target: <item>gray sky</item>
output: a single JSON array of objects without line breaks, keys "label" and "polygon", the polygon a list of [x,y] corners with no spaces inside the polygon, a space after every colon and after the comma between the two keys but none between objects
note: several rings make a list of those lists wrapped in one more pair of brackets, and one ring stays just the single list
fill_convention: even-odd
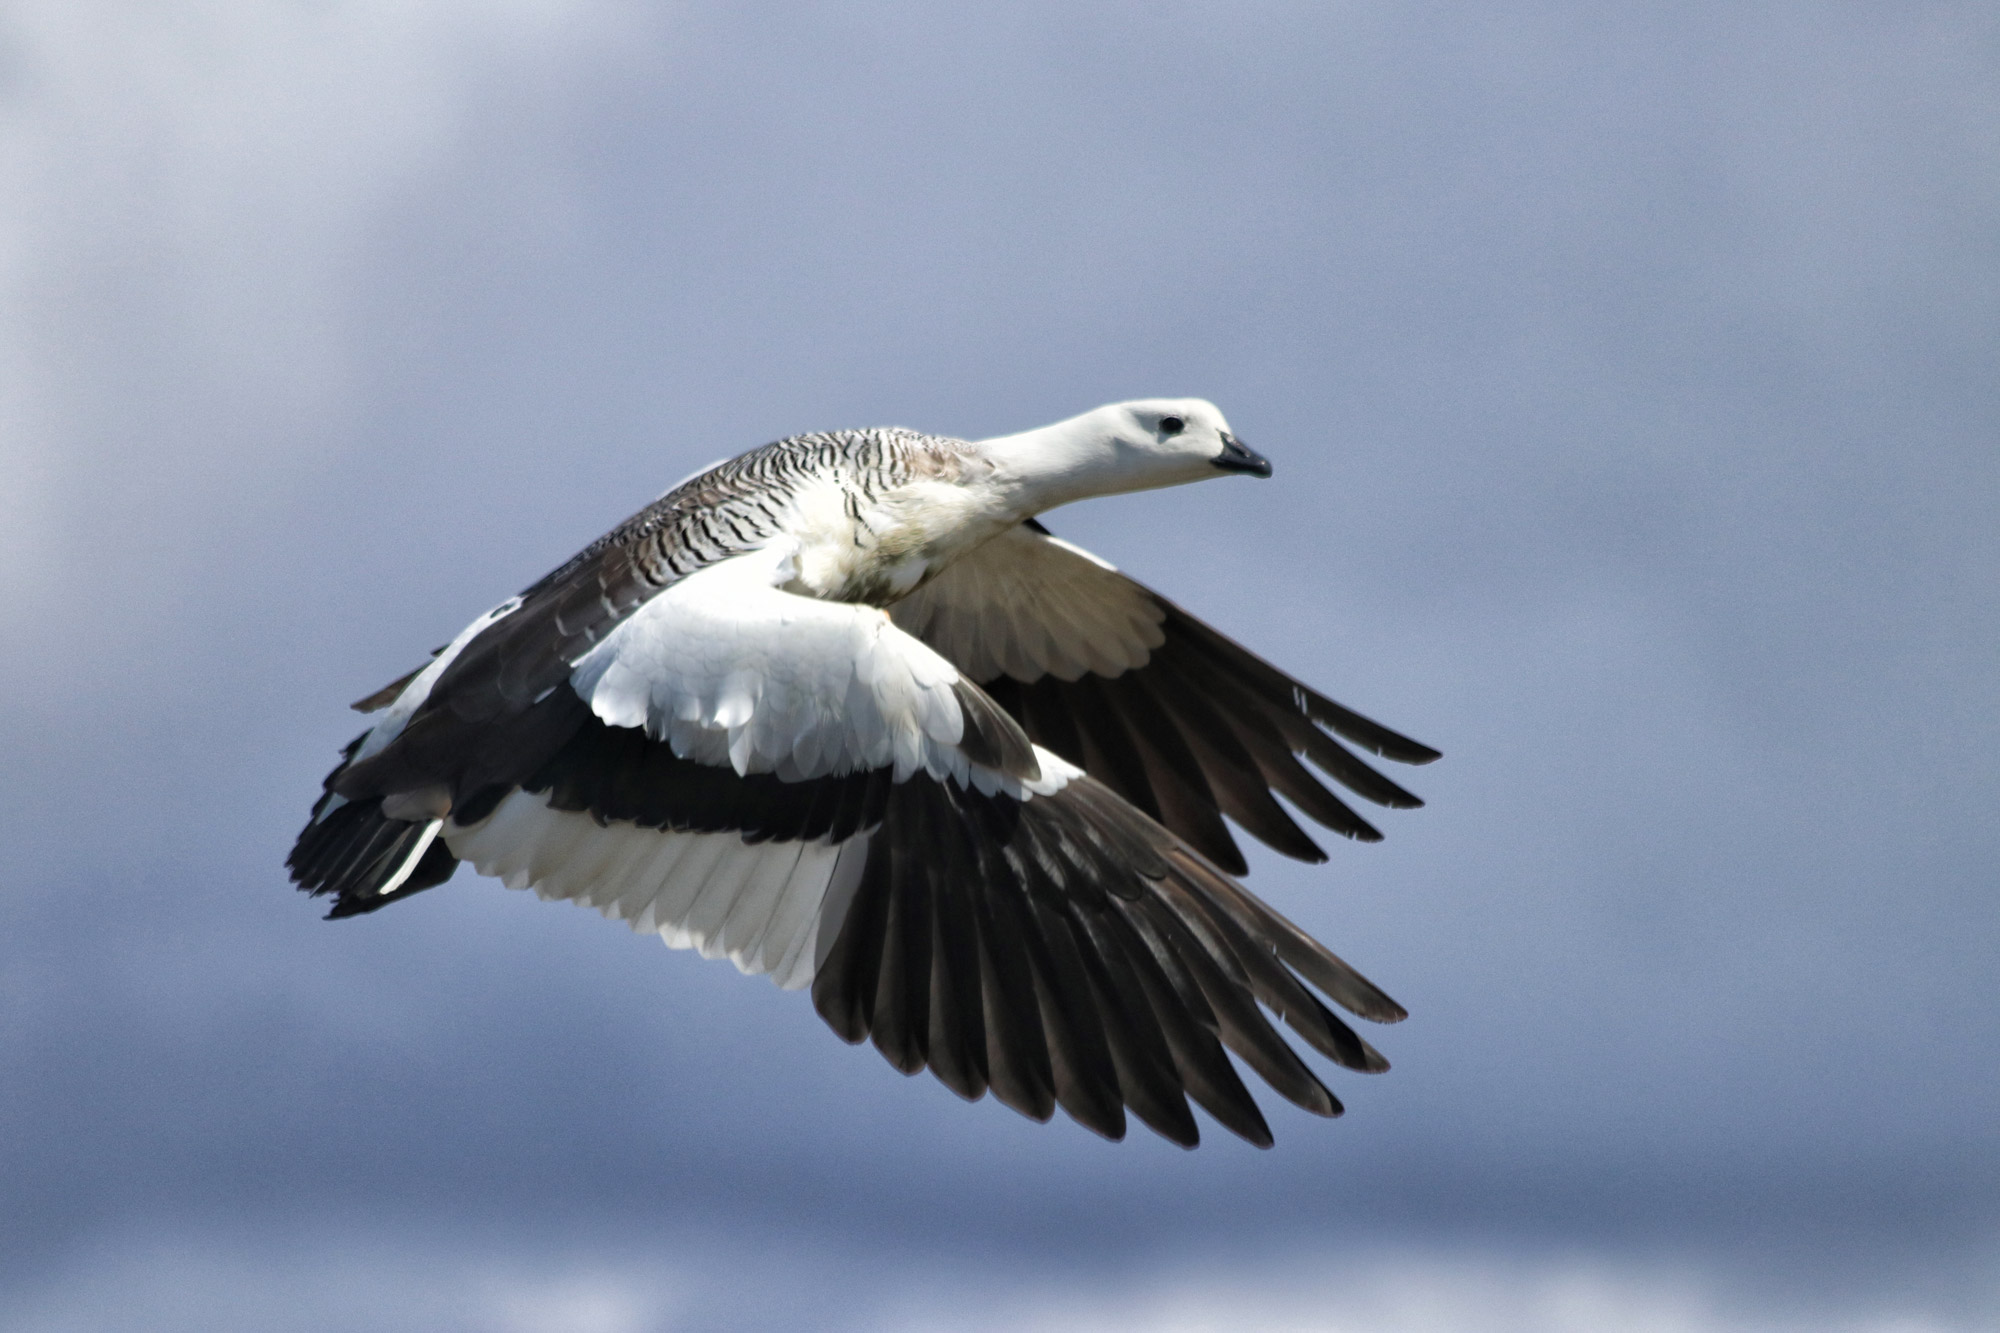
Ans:
[{"label": "gray sky", "polygon": [[[1979,4],[1007,6],[632,5],[593,0],[153,4],[18,0],[0,23],[0,1328],[261,1327],[275,1308],[323,1326],[643,1329],[796,1319],[1134,1327],[1258,1310],[1272,1327],[1970,1327],[2000,1316],[2000,911],[2000,702],[2000,20]],[[1350,1114],[1334,1124],[1270,1106],[1278,1148],[1262,1155],[1213,1130],[1199,1153],[1029,1123],[840,1045],[798,996],[469,875],[380,915],[330,925],[285,885],[281,859],[364,695],[694,466],[792,431],[878,423],[987,436],[1141,393],[1210,396],[1278,474],[1090,504],[1049,521],[1349,704],[1445,750],[1410,783],[1432,803],[1316,868],[1255,857],[1250,883],[1407,1004],[1382,1079],[1335,1078]]]}]

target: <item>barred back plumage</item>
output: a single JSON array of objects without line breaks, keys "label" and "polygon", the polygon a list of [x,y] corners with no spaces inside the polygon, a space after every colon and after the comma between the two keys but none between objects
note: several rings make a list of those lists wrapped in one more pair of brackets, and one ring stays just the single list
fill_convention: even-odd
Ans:
[{"label": "barred back plumage", "polygon": [[956,469],[971,449],[964,441],[893,427],[809,433],[772,442],[691,477],[593,543],[523,593],[527,599],[562,585],[583,569],[605,561],[610,552],[624,552],[646,582],[648,596],[703,567],[761,544],[780,530],[787,507],[800,490],[816,483],[835,482],[849,492],[850,514],[862,503],[922,476]]}]

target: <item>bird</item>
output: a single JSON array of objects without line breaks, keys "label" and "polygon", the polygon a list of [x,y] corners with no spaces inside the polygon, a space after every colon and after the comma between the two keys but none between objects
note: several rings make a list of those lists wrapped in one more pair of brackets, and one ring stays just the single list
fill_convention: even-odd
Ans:
[{"label": "bird", "polygon": [[1131,1117],[1183,1148],[1201,1141],[1189,1101],[1245,1141],[1268,1148],[1271,1128],[1228,1053],[1292,1104],[1329,1118],[1344,1108],[1273,1023],[1342,1068],[1379,1073],[1389,1065],[1333,1008],[1382,1024],[1407,1015],[1384,991],[1238,882],[1247,867],[1229,822],[1286,856],[1317,863],[1326,855],[1277,798],[1338,835],[1371,842],[1382,835],[1328,784],[1390,809],[1423,804],[1355,753],[1422,765],[1440,753],[1330,700],[1040,522],[1047,510],[1084,499],[1273,471],[1206,399],[1117,402],[1039,429],[974,442],[894,427],[797,434],[703,469],[471,624],[419,668],[352,705],[378,719],[343,749],[286,863],[301,890],[331,899],[329,920],[369,913],[446,882],[460,863],[546,898],[568,900],[809,995],[821,1019],[847,1043],[872,1042],[893,1067],[1046,1122],[1057,1109],[1106,1139],[1123,1139]]}]

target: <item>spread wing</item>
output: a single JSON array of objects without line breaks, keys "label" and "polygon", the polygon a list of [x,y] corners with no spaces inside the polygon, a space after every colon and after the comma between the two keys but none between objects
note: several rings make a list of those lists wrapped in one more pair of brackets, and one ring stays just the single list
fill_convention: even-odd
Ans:
[{"label": "spread wing", "polygon": [[1382,835],[1305,764],[1368,801],[1398,809],[1420,806],[1421,800],[1365,763],[1343,741],[1390,760],[1421,765],[1439,753],[1324,697],[1086,551],[1056,539],[1032,520],[980,546],[891,609],[897,623],[954,663],[1018,720],[1032,740],[1075,763],[1220,866],[1239,875],[1247,868],[1223,815],[1278,851],[1312,862],[1326,855],[1277,801],[1281,795],[1320,824],[1345,836],[1373,842]]},{"label": "spread wing", "polygon": [[493,772],[519,776],[466,791],[420,747],[399,757],[431,690],[470,645],[518,612],[506,603],[462,634],[389,705],[386,740],[364,737],[350,748],[291,858],[301,887],[335,896],[335,916],[370,910],[448,877],[457,860],[548,898],[569,899],[791,987],[808,987],[824,1021],[851,1043],[869,1038],[899,1070],[930,1070],[967,1099],[986,1093],[1039,1120],[1058,1106],[1099,1134],[1123,1136],[1127,1111],[1178,1144],[1198,1141],[1189,1098],[1247,1140],[1269,1144],[1266,1122],[1224,1052],[1232,1051],[1287,1099],[1325,1116],[1338,1104],[1273,1026],[1266,1009],[1336,1063],[1371,1072],[1387,1066],[1319,997],[1380,1022],[1403,1016],[1393,1001],[1176,837],[1055,754],[1032,748],[1018,726],[957,668],[874,609],[784,594],[789,553],[780,542],[687,575],[616,623],[547,694],[486,723],[460,718],[455,735]]}]

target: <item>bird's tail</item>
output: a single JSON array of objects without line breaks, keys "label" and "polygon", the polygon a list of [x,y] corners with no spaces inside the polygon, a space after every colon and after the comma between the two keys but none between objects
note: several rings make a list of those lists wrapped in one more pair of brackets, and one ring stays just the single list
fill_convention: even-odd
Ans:
[{"label": "bird's tail", "polygon": [[449,879],[458,863],[439,836],[443,818],[397,819],[383,813],[383,797],[349,800],[334,792],[334,783],[353,760],[364,738],[359,736],[343,752],[342,761],[326,779],[322,795],[286,861],[294,883],[313,896],[335,895],[328,920],[370,912]]}]

